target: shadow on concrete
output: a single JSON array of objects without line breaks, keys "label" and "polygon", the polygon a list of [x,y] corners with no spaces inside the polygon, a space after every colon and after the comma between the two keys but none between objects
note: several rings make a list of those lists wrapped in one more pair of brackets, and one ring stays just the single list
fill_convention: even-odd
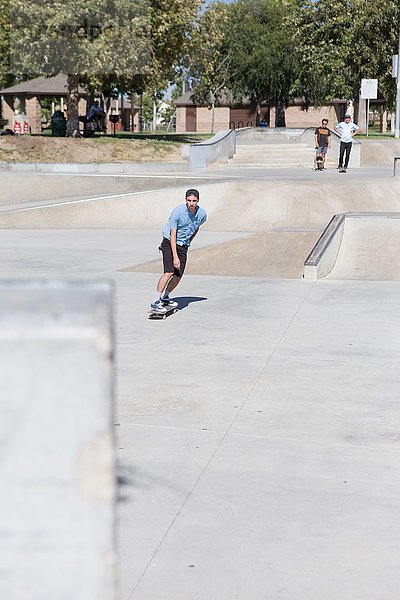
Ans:
[{"label": "shadow on concrete", "polygon": [[174,301],[178,302],[178,310],[181,310],[185,308],[190,304],[195,302],[204,301],[208,299],[205,297],[198,297],[192,296],[194,297],[174,297]]}]

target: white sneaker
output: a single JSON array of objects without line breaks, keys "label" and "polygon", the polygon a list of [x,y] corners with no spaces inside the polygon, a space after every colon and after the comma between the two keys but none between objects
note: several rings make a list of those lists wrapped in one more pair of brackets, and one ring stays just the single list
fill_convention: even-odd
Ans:
[{"label": "white sneaker", "polygon": [[151,309],[155,311],[156,312],[164,313],[168,310],[167,309],[163,304],[161,300],[158,300],[151,304]]},{"label": "white sneaker", "polygon": [[168,297],[166,298],[161,298],[161,301],[164,307],[173,308],[179,307],[178,306],[178,302],[174,301]]}]

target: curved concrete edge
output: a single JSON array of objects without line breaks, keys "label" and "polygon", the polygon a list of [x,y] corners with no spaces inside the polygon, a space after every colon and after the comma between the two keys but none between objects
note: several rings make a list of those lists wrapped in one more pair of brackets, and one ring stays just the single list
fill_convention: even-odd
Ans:
[{"label": "curved concrete edge", "polygon": [[49,163],[31,162],[33,163],[0,162],[0,171],[13,172],[32,172],[49,173],[72,174],[122,174],[178,172],[189,171],[189,166],[186,162],[178,163]]},{"label": "curved concrete edge", "polygon": [[304,262],[304,272],[303,277],[306,279],[316,280],[325,277],[332,269],[335,263],[340,246],[342,240],[346,213],[342,213],[333,217],[324,230],[317,242]]},{"label": "curved concrete edge", "polygon": [[[361,211],[400,211],[400,199],[396,182],[392,179],[373,185],[369,182],[350,184],[344,184],[333,181],[328,184],[320,184],[319,189],[326,201],[315,202],[315,185],[307,181],[269,181],[265,179],[228,180],[208,178],[200,182],[196,180],[200,193],[200,203],[206,210],[209,218],[205,226],[212,231],[232,231],[263,232],[279,229],[291,229],[312,230],[320,233],[334,214]],[[167,219],[172,209],[184,201],[185,192],[191,184],[186,180],[177,182],[176,186],[156,187],[152,189],[132,191],[122,189],[110,194],[108,189],[100,196],[91,195],[78,198],[68,198],[50,203],[37,201],[25,205],[0,207],[0,228],[110,228],[133,229],[137,228],[158,229]],[[301,264],[308,253],[303,254]]]},{"label": "curved concrete edge", "polygon": [[[22,229],[44,229],[51,228],[62,229],[81,228],[96,229],[134,229],[138,228],[159,229],[162,223],[166,221],[170,213],[180,202],[182,204],[188,185],[176,187],[156,189],[137,192],[116,194],[112,195],[61,201],[50,204],[39,204],[21,208],[9,209],[0,209],[0,229],[17,228]],[[207,183],[201,187],[201,193],[200,202],[207,207],[207,212],[209,219],[226,198],[228,183]]]},{"label": "curved concrete edge", "polygon": [[301,138],[304,132],[304,128],[286,128],[264,127],[248,127],[244,128],[236,129],[237,141],[238,144],[252,142],[270,142],[274,141],[297,142],[301,141]]},{"label": "curved concrete edge", "polygon": [[400,219],[400,213],[395,213],[383,212],[379,213],[373,212],[351,212],[335,215],[330,221],[313,248],[304,263],[304,269],[303,278],[307,279],[316,280],[326,277],[332,270],[335,265],[344,236],[345,224],[347,219]]},{"label": "curved concrete edge", "polygon": [[[232,158],[236,150],[236,131],[232,129],[228,130],[220,130],[209,140],[194,144],[190,144],[189,148],[190,152],[190,165],[192,170],[197,170],[206,168],[208,165],[221,160],[227,162],[229,158]],[[185,147],[182,151],[182,155],[186,158],[189,151]]]}]

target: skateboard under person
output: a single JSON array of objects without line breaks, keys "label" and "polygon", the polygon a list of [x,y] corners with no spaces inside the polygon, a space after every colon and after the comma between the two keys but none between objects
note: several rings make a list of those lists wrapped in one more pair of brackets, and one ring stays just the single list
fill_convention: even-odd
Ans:
[{"label": "skateboard under person", "polygon": [[[335,131],[340,137],[340,150],[338,168],[340,173],[346,173],[349,162],[351,150],[352,148],[353,136],[357,134],[360,130],[357,124],[351,121],[351,117],[350,114],[346,114],[343,122],[341,122],[335,127]],[[342,163],[344,158],[344,164]]]},{"label": "skateboard under person", "polygon": [[316,165],[316,169],[320,170],[324,170],[325,166],[325,161],[328,149],[332,148],[331,147],[331,133],[328,127],[328,119],[324,118],[321,123],[321,126],[315,129],[315,139],[316,159],[315,157]]},{"label": "skateboard under person", "polygon": [[174,209],[162,231],[163,238],[160,247],[163,257],[164,274],[159,278],[156,295],[151,305],[151,311],[158,313],[164,313],[177,307],[178,303],[170,298],[169,294],[174,290],[181,280],[185,269],[188,249],[192,241],[197,234],[201,225],[206,221],[207,217],[206,211],[198,205],[199,201],[199,192],[195,189],[188,189],[185,195],[185,204],[180,205]]}]

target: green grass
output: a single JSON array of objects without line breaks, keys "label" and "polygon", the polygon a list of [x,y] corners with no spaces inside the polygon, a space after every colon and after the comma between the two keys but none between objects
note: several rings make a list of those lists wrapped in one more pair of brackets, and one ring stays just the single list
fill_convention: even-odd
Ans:
[{"label": "green grass", "polygon": [[394,139],[393,135],[389,133],[383,133],[371,131],[369,131],[367,136],[364,134],[358,134],[355,139],[367,140],[371,138],[378,139]]}]

